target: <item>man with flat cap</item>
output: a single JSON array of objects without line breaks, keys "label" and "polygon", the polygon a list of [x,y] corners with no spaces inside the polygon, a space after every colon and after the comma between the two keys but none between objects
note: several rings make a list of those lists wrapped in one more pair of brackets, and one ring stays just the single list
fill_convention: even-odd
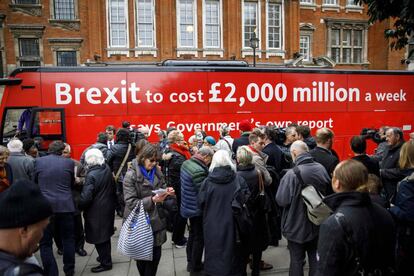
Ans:
[{"label": "man with flat cap", "polygon": [[38,248],[38,244],[42,237],[44,230],[49,222],[49,218],[53,213],[52,208],[49,202],[42,194],[39,188],[34,182],[27,180],[19,180],[12,185],[7,190],[0,194],[0,275],[10,276],[11,275],[45,275],[41,267],[30,262],[28,260]]}]

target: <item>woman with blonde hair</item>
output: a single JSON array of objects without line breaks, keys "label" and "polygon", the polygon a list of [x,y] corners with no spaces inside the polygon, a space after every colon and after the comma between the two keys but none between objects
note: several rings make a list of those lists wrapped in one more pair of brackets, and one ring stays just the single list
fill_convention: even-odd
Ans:
[{"label": "woman with blonde hair", "polygon": [[395,201],[395,205],[390,208],[390,211],[396,221],[397,227],[397,269],[398,275],[410,275],[412,272],[412,267],[411,263],[414,258],[414,141],[410,140],[405,142],[401,148],[399,163],[400,168],[407,177],[400,181],[397,187],[397,192]]}]

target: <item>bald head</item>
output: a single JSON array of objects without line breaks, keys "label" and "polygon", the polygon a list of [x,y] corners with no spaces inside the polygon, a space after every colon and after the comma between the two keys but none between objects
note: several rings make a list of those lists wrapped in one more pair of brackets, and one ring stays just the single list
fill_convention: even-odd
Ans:
[{"label": "bald head", "polygon": [[307,145],[303,141],[299,140],[298,140],[294,142],[293,142],[290,148],[290,150],[292,157],[292,158],[295,163],[296,158],[300,155],[306,152],[309,152],[309,149]]}]

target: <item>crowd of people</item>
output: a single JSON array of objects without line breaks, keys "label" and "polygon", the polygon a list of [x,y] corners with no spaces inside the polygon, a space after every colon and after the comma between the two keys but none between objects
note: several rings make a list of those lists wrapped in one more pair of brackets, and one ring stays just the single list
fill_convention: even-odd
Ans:
[{"label": "crowd of people", "polygon": [[[252,275],[259,275],[262,270],[272,269],[273,265],[262,260],[262,253],[270,246],[278,246],[283,236],[287,241],[290,258],[289,276],[303,276],[306,259],[309,266],[309,275],[411,275],[410,261],[414,259],[414,132],[408,141],[404,141],[403,133],[398,127],[380,127],[377,151],[372,155],[366,154],[368,136],[355,135],[349,142],[354,157],[342,161],[333,149],[335,140],[333,130],[326,128],[318,129],[313,137],[308,126],[292,124],[282,131],[271,126],[255,128],[246,119],[237,125],[241,135],[233,138],[227,125],[220,127],[218,140],[214,139],[215,134],[198,130],[187,140],[179,130],[172,128],[158,132],[159,142],[155,144],[148,141],[149,130],[145,127],[133,130],[126,121],[117,129],[111,125],[97,135],[96,142],[85,149],[79,161],[71,159],[71,146],[61,141],[50,142],[47,154],[37,150],[35,141],[14,139],[9,141],[6,147],[0,145],[0,275],[59,275],[53,248],[53,241],[63,258],[64,275],[75,275],[75,254],[86,257],[85,242],[96,245],[98,266],[90,268],[94,274],[112,269],[111,238],[115,231],[114,222],[116,214],[126,220],[137,206],[143,206],[153,233],[152,260],[135,260],[139,274],[145,276],[156,275],[162,252],[162,246],[167,240],[167,231],[172,232],[172,242],[176,248],[186,248],[187,270],[191,275],[245,275],[249,265]],[[305,186],[312,186],[323,198],[323,204],[329,208],[330,214],[320,225],[311,220],[302,192]],[[39,247],[41,260],[37,260],[33,254]]]}]

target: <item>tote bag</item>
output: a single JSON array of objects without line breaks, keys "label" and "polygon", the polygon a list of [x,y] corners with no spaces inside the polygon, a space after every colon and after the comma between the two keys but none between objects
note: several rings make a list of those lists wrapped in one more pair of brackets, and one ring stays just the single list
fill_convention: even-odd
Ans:
[{"label": "tote bag", "polygon": [[149,217],[146,211],[144,210],[143,201],[139,204],[134,208],[122,226],[118,242],[118,251],[123,255],[129,257],[133,259],[138,260],[152,261],[153,255],[153,249],[154,239]]}]

